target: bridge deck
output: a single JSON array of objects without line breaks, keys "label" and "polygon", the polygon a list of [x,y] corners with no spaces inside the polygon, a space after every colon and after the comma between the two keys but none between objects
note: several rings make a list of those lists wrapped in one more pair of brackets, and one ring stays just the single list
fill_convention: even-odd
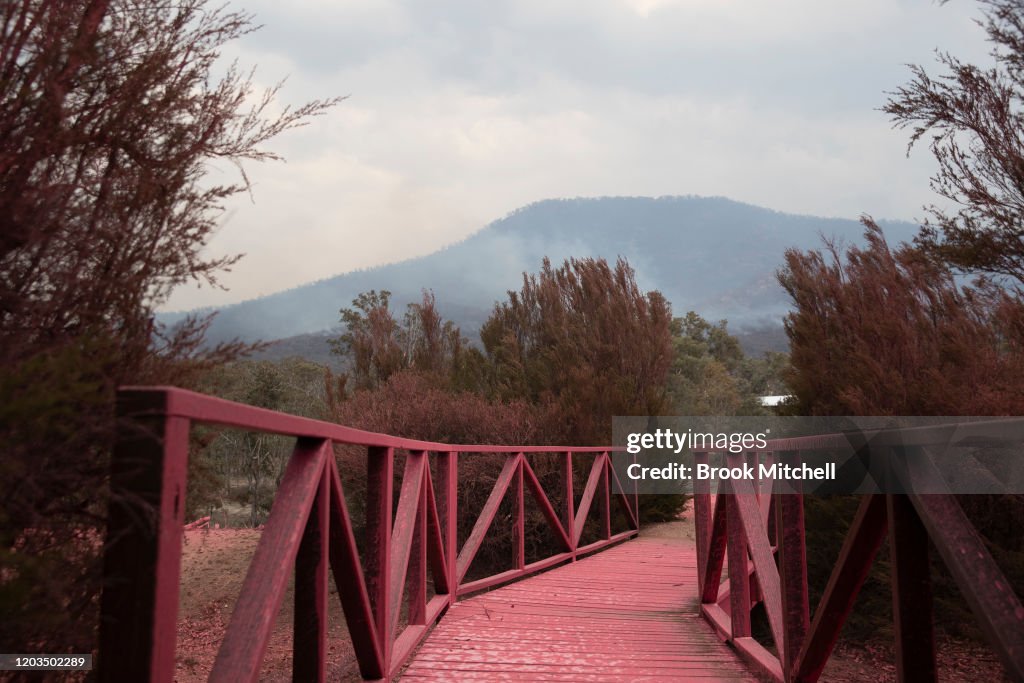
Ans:
[{"label": "bridge deck", "polygon": [[692,544],[642,537],[543,574],[455,604],[422,645],[402,675],[402,680],[627,681],[756,681],[733,652],[697,614],[696,551]]}]

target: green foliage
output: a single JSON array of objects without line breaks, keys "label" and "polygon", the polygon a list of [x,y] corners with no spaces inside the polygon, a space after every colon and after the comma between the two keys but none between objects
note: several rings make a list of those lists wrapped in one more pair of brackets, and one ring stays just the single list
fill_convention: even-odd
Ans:
[{"label": "green foliage", "polygon": [[766,412],[757,399],[760,395],[787,393],[781,375],[788,362],[786,354],[768,353],[761,359],[748,358],[743,352],[737,339],[728,332],[726,320],[713,325],[691,311],[685,317],[673,319],[672,328],[675,354],[668,380],[668,391],[674,411],[679,415],[758,415]]}]

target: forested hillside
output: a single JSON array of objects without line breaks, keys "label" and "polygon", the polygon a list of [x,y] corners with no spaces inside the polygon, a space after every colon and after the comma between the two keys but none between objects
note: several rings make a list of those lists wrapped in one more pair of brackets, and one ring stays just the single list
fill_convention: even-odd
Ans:
[{"label": "forested hillside", "polygon": [[[626,258],[636,271],[638,284],[646,290],[661,290],[679,316],[693,309],[709,320],[728,319],[733,331],[770,321],[776,326],[789,303],[775,276],[787,248],[815,248],[823,235],[849,242],[861,242],[862,228],[856,220],[789,215],[724,198],[682,197],[616,197],[546,200],[521,208],[459,243],[420,258],[346,274],[221,309],[206,337],[211,343],[237,337],[245,341],[284,339],[337,327],[338,311],[362,292],[388,290],[397,309],[420,300],[423,288],[434,291],[441,313],[473,338],[497,301],[522,284],[522,273],[537,271],[544,256],[556,264],[569,257]],[[910,223],[882,223],[892,243],[911,238],[916,228]],[[180,319],[181,314],[164,314],[165,321]]]}]

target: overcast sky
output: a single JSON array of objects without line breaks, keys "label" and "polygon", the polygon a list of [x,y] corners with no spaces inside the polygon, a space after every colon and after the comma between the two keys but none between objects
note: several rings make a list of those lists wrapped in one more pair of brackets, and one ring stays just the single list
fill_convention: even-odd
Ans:
[{"label": "overcast sky", "polygon": [[[257,82],[265,86],[288,76],[280,102],[297,104],[311,98],[347,95],[348,99],[311,125],[284,134],[269,145],[289,161],[247,166],[255,191],[232,201],[209,251],[247,254],[221,281],[229,291],[186,285],[175,292],[165,310],[224,304],[271,293],[339,273],[425,254],[465,237],[515,208],[546,198],[615,195],[717,195],[788,212],[829,216],[916,219],[934,198],[927,187],[934,165],[925,147],[905,157],[906,132],[894,130],[880,108],[889,92],[908,80],[907,62],[932,66],[936,47],[983,64],[988,51],[975,2],[918,0],[332,0],[247,0],[233,4],[254,13],[264,28],[225,49],[225,56],[256,67]],[[212,171],[227,178],[233,170],[225,164]]]}]

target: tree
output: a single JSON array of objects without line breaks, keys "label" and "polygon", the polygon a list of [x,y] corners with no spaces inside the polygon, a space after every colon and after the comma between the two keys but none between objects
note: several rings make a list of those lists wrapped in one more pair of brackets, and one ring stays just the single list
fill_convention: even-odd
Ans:
[{"label": "tree", "polygon": [[374,388],[383,384],[397,371],[409,369],[430,375],[447,386],[461,381],[467,343],[454,323],[444,320],[437,310],[433,292],[423,290],[421,303],[410,303],[400,324],[390,309],[391,291],[371,291],[359,294],[353,301],[351,308],[341,309],[340,314],[345,330],[338,338],[330,340],[332,352],[350,360],[350,371],[341,379],[344,387],[350,383],[355,390]]},{"label": "tree", "polygon": [[782,370],[786,365],[786,354],[769,353],[760,359],[749,358],[744,353],[737,338],[729,333],[726,320],[713,325],[691,310],[685,317],[674,319],[672,325],[675,354],[668,380],[669,393],[674,410],[678,415],[756,415],[765,413],[758,400],[758,396],[783,391]]},{"label": "tree", "polygon": [[566,438],[575,443],[608,443],[611,438],[611,418],[616,415],[658,415],[666,406],[666,377],[672,361],[671,308],[660,292],[641,293],[629,263],[620,259],[613,269],[604,259],[569,259],[556,270],[546,258],[538,275],[524,275],[522,290],[509,293],[509,301],[498,304],[480,332],[489,362],[493,394],[502,398],[525,398],[534,403],[552,402],[559,404],[566,431]]},{"label": "tree", "polygon": [[[269,116],[277,87],[255,97],[250,79],[233,64],[217,79],[215,63],[222,45],[253,30],[250,16],[192,0],[168,3],[145,0],[14,0],[0,4],[0,271],[0,437],[6,448],[0,467],[0,562],[14,579],[0,585],[0,639],[11,648],[32,651],[48,643],[81,651],[91,650],[98,583],[95,544],[80,552],[63,543],[71,534],[102,532],[107,451],[112,432],[114,388],[125,383],[190,383],[201,369],[235,355],[243,348],[235,343],[204,351],[199,344],[207,321],[193,320],[171,331],[154,324],[154,311],[177,285],[190,280],[210,282],[237,257],[208,258],[201,252],[216,226],[225,198],[250,189],[241,163],[276,158],[263,143],[331,107],[337,100],[317,101]],[[237,167],[237,181],[219,184],[206,173],[215,160]]]},{"label": "tree", "polygon": [[1024,405],[1024,310],[1009,294],[995,287],[961,288],[951,269],[926,258],[911,245],[891,251],[879,228],[867,220],[866,248],[850,247],[843,254],[832,244],[823,252],[788,250],[780,281],[792,299],[796,310],[788,315],[784,323],[791,342],[791,370],[788,379],[804,415],[955,415],[1018,414]]},{"label": "tree", "polygon": [[[779,278],[795,306],[784,322],[792,351],[788,380],[803,415],[1015,415],[1024,409],[1024,308],[1020,295],[1024,276],[1024,148],[1021,105],[1024,92],[1024,10],[1018,1],[981,0],[987,10],[983,24],[994,46],[995,67],[984,70],[941,52],[938,59],[951,72],[933,81],[921,67],[913,67],[914,82],[896,91],[885,107],[898,126],[913,128],[908,151],[930,132],[930,148],[940,167],[931,184],[936,192],[960,207],[952,214],[934,206],[914,245],[890,248],[874,221],[865,217],[867,246],[842,249],[829,242],[823,251],[789,251]],[[1017,496],[959,496],[959,500],[1018,593],[1024,584],[1019,528],[1024,510],[1024,498]],[[933,566],[937,612],[945,629],[960,633],[973,621],[943,566]],[[808,572],[822,586],[842,543],[833,531],[808,525]],[[850,500],[809,498],[808,521],[833,516]],[[877,594],[887,583],[876,575],[866,592],[874,614],[881,614],[889,602]],[[973,287],[963,286],[957,276],[965,272],[980,274]],[[878,620],[861,625],[877,630]]]},{"label": "tree", "polygon": [[948,72],[934,79],[920,66],[912,66],[913,82],[895,91],[883,110],[891,115],[897,126],[913,129],[907,152],[920,140],[930,134],[930,149],[940,168],[932,180],[932,189],[959,207],[952,213],[934,206],[928,208],[930,216],[917,241],[929,256],[960,269],[1024,285],[1024,136],[1020,135],[1024,127],[1024,7],[1016,0],[979,0],[984,8],[982,24],[992,45],[995,65],[986,69],[964,62],[945,52],[939,53],[938,60]]},{"label": "tree", "polygon": [[[1010,293],[989,283],[974,287],[960,287],[954,270],[909,245],[890,249],[878,227],[867,220],[866,247],[848,247],[843,253],[832,243],[823,251],[788,251],[780,279],[796,307],[784,320],[791,347],[791,369],[787,377],[801,415],[1019,415],[1024,408],[1024,306]],[[1024,586],[1020,522],[1024,517],[1024,499],[1020,496],[971,496],[959,496],[960,505],[989,543],[991,551],[1017,592]],[[826,498],[808,497],[808,567],[812,588],[824,586],[842,542],[834,525],[838,518],[852,516],[854,503],[847,497]],[[970,635],[971,616],[948,572],[936,561],[933,565],[937,617],[947,632]],[[887,567],[884,562],[875,567],[862,600],[868,606],[851,628],[865,635],[888,621]],[[828,518],[832,526],[809,523]]]},{"label": "tree", "polygon": [[[249,506],[249,526],[256,526],[263,522],[294,446],[293,440],[284,436],[204,426],[192,430],[196,438],[190,456],[186,514],[193,517],[213,513],[213,509],[223,507],[224,500],[229,499]],[[326,369],[307,360],[292,357],[278,361],[237,361],[228,363],[205,374],[199,389],[205,393],[255,406],[316,419],[328,418],[324,381]],[[244,488],[237,484],[244,480]]]}]

